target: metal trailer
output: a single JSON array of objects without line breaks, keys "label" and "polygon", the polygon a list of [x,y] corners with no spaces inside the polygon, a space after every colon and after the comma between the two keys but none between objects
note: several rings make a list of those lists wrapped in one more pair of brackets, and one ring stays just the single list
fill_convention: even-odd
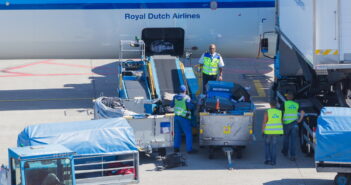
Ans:
[{"label": "metal trailer", "polygon": [[157,150],[159,155],[164,156],[166,155],[166,148],[172,147],[174,142],[173,138],[174,122],[174,114],[167,114],[165,115],[161,115],[139,116],[127,116],[125,117],[133,129],[134,130],[135,140],[139,150],[140,151],[148,153],[152,153],[155,149]]},{"label": "metal trailer", "polygon": [[139,155],[138,151],[131,151],[129,152],[124,152],[108,154],[94,155],[75,156],[74,159],[75,164],[74,166],[75,170],[75,174],[77,185],[95,185],[99,184],[108,185],[115,185],[134,184],[139,183]]},{"label": "metal trailer", "polygon": [[219,114],[213,113],[200,113],[200,129],[199,142],[200,146],[209,146],[209,158],[212,159],[214,154],[213,153],[215,147],[222,147],[228,159],[228,167],[230,170],[233,166],[232,165],[231,156],[234,150],[237,154],[237,158],[241,158],[241,154],[242,150],[249,142],[252,138],[253,130],[253,112],[247,112],[242,115]]},{"label": "metal trailer", "polygon": [[315,164],[317,172],[328,172],[337,173],[337,174],[334,179],[334,185],[349,185],[351,180],[351,162],[334,162],[320,161],[316,161]]},{"label": "metal trailer", "polygon": [[[81,185],[114,184],[133,184],[139,182],[139,153],[136,146],[134,137],[133,130],[124,118],[117,118],[113,119],[107,119],[87,121],[43,124],[33,125],[28,126],[19,134],[17,142],[18,146],[30,146],[27,148],[39,148],[59,144],[74,152],[73,158],[74,164],[72,163],[74,177],[77,184]],[[51,149],[50,152],[56,151],[55,149]],[[69,182],[64,184],[72,185]]]},{"label": "metal trailer", "polygon": [[351,113],[351,108],[335,107],[324,107],[321,112],[320,116],[318,118],[318,123],[316,135],[315,151],[315,163],[317,172],[333,172],[337,173],[337,174],[334,180],[334,185],[347,185],[351,184],[351,149],[350,145],[348,141],[351,135],[351,127],[350,123]]},{"label": "metal trailer", "polygon": [[[351,1],[347,0],[314,0],[294,1],[276,0],[276,20],[277,45],[272,47],[276,52],[275,56],[268,56],[274,59],[274,83],[272,87],[272,97],[276,98],[281,105],[287,92],[292,92],[295,96],[295,101],[299,102],[301,108],[307,113],[303,123],[299,125],[299,133],[302,152],[312,155],[314,151],[313,147],[314,137],[317,126],[317,118],[321,109],[325,106],[350,107],[351,103],[351,13],[348,9],[351,5]],[[268,38],[263,38],[261,44],[262,53],[268,50]],[[266,33],[267,37],[272,33]]]},{"label": "metal trailer", "polygon": [[[253,102],[247,101],[249,102],[239,102],[233,103],[233,107],[228,110],[218,110],[214,112],[207,112],[201,111],[199,114],[199,142],[200,146],[209,146],[209,157],[211,160],[214,156],[214,148],[222,148],[228,159],[228,168],[231,169],[233,168],[231,157],[233,153],[237,153],[237,158],[241,158],[242,154],[242,151],[254,136],[253,135],[254,113],[255,108]],[[234,86],[238,86],[240,85],[229,82],[215,82],[209,81],[208,86],[207,95],[206,99],[212,96],[216,98],[227,97],[223,101],[231,102],[233,96]],[[208,109],[206,103],[203,107],[205,110]],[[218,107],[220,106],[218,101]]]},{"label": "metal trailer", "polygon": [[[152,101],[144,100],[134,100],[105,97],[101,97],[95,100],[94,111],[94,119],[105,119],[117,117],[124,117],[132,128],[134,133],[136,144],[138,146],[138,150],[149,154],[156,150],[160,155],[166,155],[166,148],[173,147],[174,114],[153,115],[145,113],[152,109],[154,107]],[[111,108],[103,104],[102,99],[107,98],[113,101],[113,99],[120,101],[124,104],[125,108],[122,110],[116,108]]]}]

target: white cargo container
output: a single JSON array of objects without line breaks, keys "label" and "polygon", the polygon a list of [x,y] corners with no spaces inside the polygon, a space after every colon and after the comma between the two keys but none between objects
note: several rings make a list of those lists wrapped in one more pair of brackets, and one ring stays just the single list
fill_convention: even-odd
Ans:
[{"label": "white cargo container", "polygon": [[283,39],[298,50],[298,51],[315,70],[336,69],[351,69],[351,0],[277,0],[278,16],[278,27]]}]

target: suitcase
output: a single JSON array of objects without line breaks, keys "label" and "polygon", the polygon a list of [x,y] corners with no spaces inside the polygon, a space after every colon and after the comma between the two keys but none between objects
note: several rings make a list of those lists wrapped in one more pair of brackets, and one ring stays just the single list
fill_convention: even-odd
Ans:
[{"label": "suitcase", "polygon": [[206,98],[205,103],[205,108],[207,112],[214,112],[218,111],[217,109],[216,111],[217,99],[219,102],[219,111],[229,111],[234,109],[234,102],[233,102],[226,98],[220,97],[208,97],[210,98]]}]

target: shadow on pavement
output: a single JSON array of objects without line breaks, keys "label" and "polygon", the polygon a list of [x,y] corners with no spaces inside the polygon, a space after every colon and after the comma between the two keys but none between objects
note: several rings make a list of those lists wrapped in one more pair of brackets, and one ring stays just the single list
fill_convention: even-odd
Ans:
[{"label": "shadow on pavement", "polygon": [[[102,95],[107,96],[117,96],[117,62],[113,62],[93,68],[92,67],[91,74],[81,75],[73,75],[69,77],[84,81],[88,78],[92,83],[72,84],[65,84],[64,88],[44,89],[32,89],[0,90],[0,111],[13,110],[33,110],[56,109],[70,109],[81,108],[88,109],[93,107],[92,100]],[[32,78],[34,82],[36,78],[55,78],[55,75],[49,76],[20,77],[23,78]],[[14,80],[20,80],[19,77]],[[45,83],[41,86],[45,87]],[[16,87],[20,89],[20,86]]]},{"label": "shadow on pavement", "polygon": [[333,180],[317,179],[280,179],[282,180],[277,180],[264,183],[262,184],[265,185],[333,185]]}]

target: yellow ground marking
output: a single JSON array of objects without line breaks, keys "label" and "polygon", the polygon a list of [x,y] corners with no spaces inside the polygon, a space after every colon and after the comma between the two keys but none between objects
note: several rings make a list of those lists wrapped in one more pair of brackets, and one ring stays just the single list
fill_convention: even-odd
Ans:
[{"label": "yellow ground marking", "polygon": [[266,94],[263,88],[262,83],[258,80],[253,80],[253,82],[255,86],[256,90],[258,94],[258,97],[266,97]]}]

